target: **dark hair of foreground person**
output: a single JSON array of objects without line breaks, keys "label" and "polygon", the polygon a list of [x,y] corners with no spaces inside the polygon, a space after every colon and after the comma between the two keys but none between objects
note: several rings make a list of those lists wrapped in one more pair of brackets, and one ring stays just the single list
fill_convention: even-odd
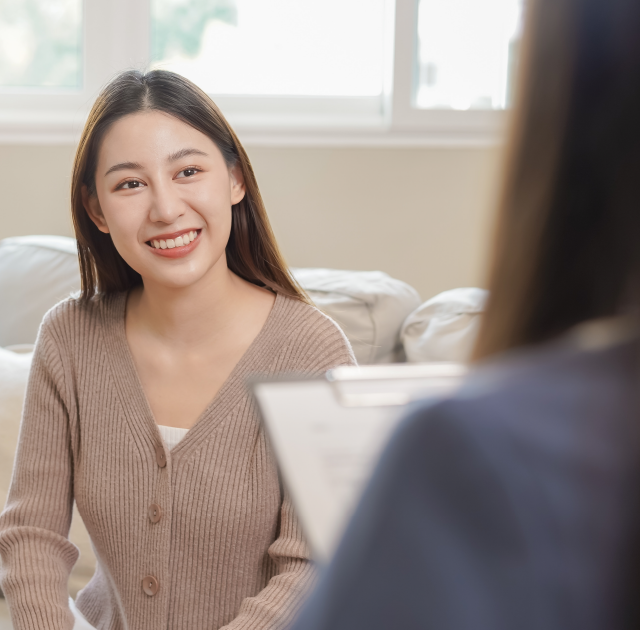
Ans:
[{"label": "dark hair of foreground person", "polygon": [[585,320],[614,315],[637,306],[640,283],[640,116],[640,3],[630,0],[533,0],[530,4],[529,27],[525,35],[523,67],[506,158],[505,177],[489,284],[490,296],[476,352],[477,359],[505,350],[546,340]]}]

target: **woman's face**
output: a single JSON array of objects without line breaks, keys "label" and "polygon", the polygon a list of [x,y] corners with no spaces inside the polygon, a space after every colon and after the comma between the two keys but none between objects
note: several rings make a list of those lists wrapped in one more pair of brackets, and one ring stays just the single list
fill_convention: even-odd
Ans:
[{"label": "woman's face", "polygon": [[100,148],[95,176],[96,195],[91,196],[83,189],[84,204],[89,215],[100,230],[111,235],[116,248],[125,261],[141,275],[146,285],[153,283],[170,288],[181,288],[194,284],[214,268],[226,267],[225,250],[231,230],[231,207],[244,197],[244,184],[239,169],[229,169],[219,149],[207,136],[174,117],[157,111],[131,114],[114,123],[105,135]]}]

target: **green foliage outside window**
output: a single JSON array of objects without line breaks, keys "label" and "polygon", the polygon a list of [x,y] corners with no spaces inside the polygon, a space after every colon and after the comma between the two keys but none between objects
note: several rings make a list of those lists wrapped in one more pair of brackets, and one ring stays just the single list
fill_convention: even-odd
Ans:
[{"label": "green foliage outside window", "polygon": [[196,57],[200,51],[203,35],[208,22],[212,20],[218,20],[233,25],[237,25],[237,10],[235,0],[153,0],[152,9],[152,61],[159,61],[177,56]]}]

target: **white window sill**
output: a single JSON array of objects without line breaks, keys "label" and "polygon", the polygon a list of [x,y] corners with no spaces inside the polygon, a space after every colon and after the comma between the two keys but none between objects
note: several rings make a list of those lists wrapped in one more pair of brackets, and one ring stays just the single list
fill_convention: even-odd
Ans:
[{"label": "white window sill", "polygon": [[[478,147],[499,145],[503,139],[505,123],[505,112],[466,111],[439,111],[421,112],[423,119],[402,124],[388,122],[381,116],[368,111],[355,116],[342,113],[328,116],[311,112],[304,114],[292,112],[258,114],[254,112],[227,111],[227,118],[243,143],[249,146],[277,146],[396,147]],[[0,110],[0,144],[35,144],[48,145],[77,143],[86,116],[84,112],[65,110],[46,112]]]}]

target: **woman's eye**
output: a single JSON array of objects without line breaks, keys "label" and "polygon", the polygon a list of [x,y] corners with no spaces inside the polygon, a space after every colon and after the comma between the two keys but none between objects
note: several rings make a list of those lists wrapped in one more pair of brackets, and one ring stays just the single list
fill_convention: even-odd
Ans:
[{"label": "woman's eye", "polygon": [[143,186],[143,183],[139,181],[135,180],[131,180],[123,183],[117,188],[120,189],[134,189]]},{"label": "woman's eye", "polygon": [[199,169],[192,167],[184,169],[178,173],[177,177],[180,178],[192,177],[194,175],[199,172]]}]

